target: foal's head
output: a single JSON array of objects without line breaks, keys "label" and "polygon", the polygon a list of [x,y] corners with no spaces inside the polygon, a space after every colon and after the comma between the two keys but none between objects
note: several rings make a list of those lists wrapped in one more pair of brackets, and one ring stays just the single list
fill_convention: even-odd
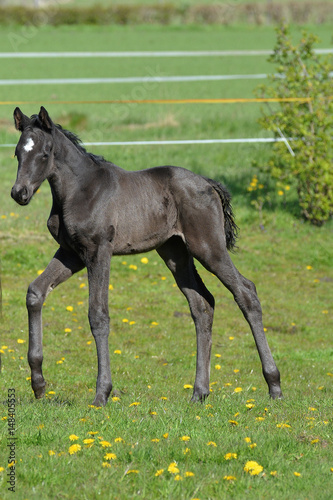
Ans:
[{"label": "foal's head", "polygon": [[53,135],[54,125],[47,112],[44,107],[41,107],[39,114],[30,118],[23,114],[17,106],[14,113],[15,128],[21,132],[21,137],[16,147],[15,154],[18,160],[18,167],[17,178],[11,192],[12,198],[21,205],[27,205],[36,191],[51,172],[53,161],[53,155],[54,137]]}]

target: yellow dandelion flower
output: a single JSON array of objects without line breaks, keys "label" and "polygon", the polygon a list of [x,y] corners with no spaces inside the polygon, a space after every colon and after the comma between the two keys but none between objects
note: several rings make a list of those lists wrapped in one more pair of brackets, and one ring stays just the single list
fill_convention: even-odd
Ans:
[{"label": "yellow dandelion flower", "polygon": [[69,437],[70,440],[73,441],[77,440],[80,438],[74,434],[71,434]]},{"label": "yellow dandelion flower", "polygon": [[120,400],[120,398],[115,396],[111,398],[113,402],[119,402]]},{"label": "yellow dandelion flower", "polygon": [[234,420],[229,420],[228,422],[233,425],[236,426],[238,425],[238,422]]},{"label": "yellow dandelion flower", "polygon": [[307,408],[311,411],[317,411],[317,409],[313,407],[312,407]]},{"label": "yellow dandelion flower", "polygon": [[245,437],[244,440],[246,443],[251,443],[251,438],[249,437]]},{"label": "yellow dandelion flower", "polygon": [[81,450],[81,445],[79,444],[74,444],[70,446],[68,450],[69,454],[71,454],[71,455],[76,453]]},{"label": "yellow dandelion flower", "polygon": [[211,441],[210,440],[207,444],[207,446],[210,446],[217,447],[217,444],[215,442]]},{"label": "yellow dandelion flower", "polygon": [[221,356],[221,354],[215,354],[215,357],[220,358]]},{"label": "yellow dandelion flower", "polygon": [[184,451],[183,452],[184,455],[189,454],[190,454],[191,449],[190,451],[190,449],[186,447]]},{"label": "yellow dandelion flower", "polygon": [[119,437],[118,437],[114,440],[117,444],[117,442],[121,442],[124,443],[125,442],[123,438]]},{"label": "yellow dandelion flower", "polygon": [[140,402],[134,402],[130,404],[129,407],[137,406],[141,404]]},{"label": "yellow dandelion flower", "polygon": [[215,367],[216,370],[220,370],[221,368],[222,367],[218,364],[216,364]]},{"label": "yellow dandelion flower", "polygon": [[235,374],[239,372],[239,369],[235,369],[233,370]]},{"label": "yellow dandelion flower", "polygon": [[229,336],[229,340],[234,340],[234,337],[233,336]]},{"label": "yellow dandelion flower", "polygon": [[270,474],[271,475],[275,477],[276,475],[277,477],[277,471],[275,470],[276,471],[271,471]]},{"label": "yellow dandelion flower", "polygon": [[49,450],[48,452],[49,456],[51,456],[55,455],[55,452],[53,450]]},{"label": "yellow dandelion flower", "polygon": [[155,473],[155,477],[157,477],[161,475],[164,471],[164,469],[160,469],[156,471],[158,472]]},{"label": "yellow dandelion flower", "polygon": [[141,257],[141,263],[146,264],[148,264],[149,261],[147,257],[143,257],[142,259]]},{"label": "yellow dandelion flower", "polygon": [[98,434],[98,431],[88,431],[89,436],[90,435],[94,435]]},{"label": "yellow dandelion flower", "polygon": [[155,438],[151,439],[151,442],[157,443],[161,440],[158,438]]},{"label": "yellow dandelion flower", "polygon": [[167,439],[169,435],[169,433],[165,433],[164,435],[163,433],[163,438]]},{"label": "yellow dandelion flower", "polygon": [[111,292],[114,288],[112,284],[109,284],[109,289]]},{"label": "yellow dandelion flower", "polygon": [[132,326],[133,325],[137,322],[134,321],[130,321],[129,324],[130,325]]},{"label": "yellow dandelion flower", "polygon": [[158,322],[154,321],[152,321],[151,324],[151,326],[157,326],[160,324]]},{"label": "yellow dandelion flower", "polygon": [[86,445],[91,445],[96,441],[92,438],[87,438],[83,440],[83,443]]},{"label": "yellow dandelion flower", "polygon": [[234,390],[235,393],[242,392],[243,389],[240,387],[236,387]]},{"label": "yellow dandelion flower", "polygon": [[4,467],[0,467],[0,472],[2,472],[6,469]]},{"label": "yellow dandelion flower", "polygon": [[186,384],[182,387],[184,387],[184,389],[193,389],[193,386],[190,384]]},{"label": "yellow dandelion flower", "polygon": [[37,273],[38,276],[42,274],[44,272],[44,268],[43,270],[38,270]]},{"label": "yellow dandelion flower", "polygon": [[80,289],[81,287],[81,289],[86,287],[86,284],[85,283],[81,283],[79,286]]},{"label": "yellow dandelion flower", "polygon": [[162,275],[161,280],[166,280],[167,279],[164,275],[163,277]]},{"label": "yellow dandelion flower", "polygon": [[258,446],[257,445],[256,443],[253,443],[248,446],[252,449]]},{"label": "yellow dandelion flower", "polygon": [[182,436],[180,439],[180,440],[185,441],[185,442],[190,440],[191,438],[188,436]]},{"label": "yellow dandelion flower", "polygon": [[182,476],[181,477],[178,473],[174,478],[174,480],[179,481],[183,479]]},{"label": "yellow dandelion flower", "polygon": [[311,442],[311,444],[315,444],[319,442],[319,439],[313,439]]},{"label": "yellow dandelion flower", "polygon": [[169,399],[168,398],[163,396],[161,397],[160,398],[160,399],[165,401]]},{"label": "yellow dandelion flower", "polygon": [[229,476],[224,476],[223,479],[229,481],[235,481],[236,479],[236,477],[231,475],[227,475]]},{"label": "yellow dandelion flower", "polygon": [[72,330],[71,328],[65,328],[64,331],[65,333],[69,333],[73,331]]},{"label": "yellow dandelion flower", "polygon": [[107,453],[104,457],[105,460],[115,460],[117,457],[117,455],[113,453]]},{"label": "yellow dandelion flower", "polygon": [[129,474],[133,474],[131,473],[135,474],[139,474],[139,470],[128,470],[126,474],[128,475]]},{"label": "yellow dandelion flower", "polygon": [[110,463],[106,462],[102,462],[102,466],[105,468],[110,468],[111,467]]},{"label": "yellow dandelion flower", "polygon": [[256,475],[260,474],[263,470],[263,467],[260,465],[255,461],[247,461],[244,467],[244,471],[249,473],[251,475]]},{"label": "yellow dandelion flower", "polygon": [[294,472],[294,474],[296,477],[300,477],[301,475],[302,474],[298,472]]},{"label": "yellow dandelion flower", "polygon": [[249,410],[253,408],[254,406],[255,408],[255,404],[251,403],[247,403],[246,406]]},{"label": "yellow dandelion flower", "polygon": [[168,472],[174,474],[175,474],[179,473],[179,468],[178,470],[177,464],[176,462],[172,462],[168,467]]},{"label": "yellow dandelion flower", "polygon": [[130,266],[129,264],[129,269],[133,270],[137,270],[137,265],[135,265],[131,264]]},{"label": "yellow dandelion flower", "polygon": [[110,442],[103,440],[101,441],[100,442],[100,443],[103,448],[110,447],[112,446]]},{"label": "yellow dandelion flower", "polygon": [[266,419],[263,417],[256,417],[256,419],[254,420],[259,421],[263,421]]},{"label": "yellow dandelion flower", "polygon": [[194,477],[195,475],[194,473],[190,471],[186,471],[185,473],[185,477]]},{"label": "yellow dandelion flower", "polygon": [[307,270],[311,270],[314,268],[310,265],[307,265],[306,268]]},{"label": "yellow dandelion flower", "polygon": [[114,351],[114,354],[121,354],[122,352],[122,351],[118,349]]},{"label": "yellow dandelion flower", "polygon": [[72,312],[74,310],[73,306],[67,306],[66,309],[67,311]]},{"label": "yellow dandelion flower", "polygon": [[225,460],[228,460],[237,459],[237,453],[226,453],[228,454],[224,455]]},{"label": "yellow dandelion flower", "polygon": [[17,343],[22,344],[26,342],[25,340],[21,339],[17,339]]},{"label": "yellow dandelion flower", "polygon": [[199,416],[197,416],[195,417],[197,421],[200,421],[201,419],[201,417]]},{"label": "yellow dandelion flower", "polygon": [[283,196],[284,192],[283,190],[279,190],[278,193],[279,196]]}]

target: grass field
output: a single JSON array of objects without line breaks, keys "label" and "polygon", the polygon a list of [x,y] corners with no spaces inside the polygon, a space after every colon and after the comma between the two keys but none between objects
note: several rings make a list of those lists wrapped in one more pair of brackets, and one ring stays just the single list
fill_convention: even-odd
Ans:
[{"label": "grass field", "polygon": [[[87,320],[88,286],[85,270],[49,295],[43,310],[44,336],[44,374],[47,381],[47,398],[37,401],[33,397],[26,358],[28,337],[25,298],[27,286],[47,264],[57,248],[45,226],[51,203],[49,188],[45,183],[28,207],[19,207],[9,196],[16,174],[17,163],[11,148],[0,148],[1,172],[1,199],[0,222],[3,306],[1,330],[0,499],[12,498],[7,482],[9,436],[7,394],[14,387],[16,396],[16,498],[125,499],[132,497],[174,499],[330,499],[333,493],[332,428],[332,337],[332,222],[319,229],[305,224],[299,219],[294,185],[288,190],[261,176],[252,165],[253,160],[268,158],[270,145],[237,145],[145,146],[90,148],[130,171],[160,164],[176,164],[225,182],[233,194],[233,204],[241,231],[238,250],[232,258],[239,270],[256,284],[263,308],[266,334],[282,376],[283,401],[270,401],[251,332],[228,291],[212,276],[198,265],[200,274],[216,299],[211,370],[211,395],[204,404],[189,404],[195,369],[195,334],[187,305],[157,253],[140,256],[113,259],[111,266],[110,312],[111,320],[110,347],[114,394],[106,408],[92,408],[97,367],[95,349]],[[260,113],[259,105],[138,105],[56,104],[57,100],[237,97],[252,97],[257,81],[104,85],[2,86],[2,101],[37,101],[19,106],[28,115],[39,111],[39,105],[44,103],[55,121],[78,134],[85,141],[228,138],[264,136],[256,121]],[[275,38],[273,28],[219,27],[156,28],[143,26],[134,28],[102,27],[40,28],[30,33],[21,29],[5,28],[0,34],[1,51],[271,49]],[[37,78],[258,73],[272,71],[264,57],[132,59],[1,59],[1,78]],[[12,124],[13,105],[1,105],[0,110],[0,143],[16,143],[19,137]],[[257,174],[267,198],[261,216],[251,203],[257,194],[246,190]],[[322,38],[321,47],[331,46],[331,27],[309,27]],[[252,474],[243,469],[249,460],[258,463]]]}]

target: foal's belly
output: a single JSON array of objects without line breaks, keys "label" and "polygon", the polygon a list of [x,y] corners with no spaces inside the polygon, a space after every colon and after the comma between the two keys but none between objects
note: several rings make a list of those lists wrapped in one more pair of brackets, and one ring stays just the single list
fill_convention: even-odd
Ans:
[{"label": "foal's belly", "polygon": [[173,204],[166,201],[166,199],[160,199],[159,202],[146,203],[141,207],[136,204],[129,203],[123,211],[118,216],[113,242],[113,254],[118,255],[125,255],[149,251],[160,246],[172,236],[178,233],[177,226],[177,211]]}]

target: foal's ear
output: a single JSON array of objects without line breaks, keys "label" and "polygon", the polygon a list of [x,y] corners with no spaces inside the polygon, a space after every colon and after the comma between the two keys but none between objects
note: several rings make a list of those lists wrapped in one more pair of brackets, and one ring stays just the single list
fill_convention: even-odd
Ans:
[{"label": "foal's ear", "polygon": [[17,107],[16,107],[13,114],[14,118],[15,128],[20,131],[22,132],[27,125],[29,124],[30,120],[27,116],[23,114],[21,110]]},{"label": "foal's ear", "polygon": [[42,106],[41,105],[40,111],[38,116],[43,126],[46,131],[51,131],[53,127],[53,123],[46,109]]}]

